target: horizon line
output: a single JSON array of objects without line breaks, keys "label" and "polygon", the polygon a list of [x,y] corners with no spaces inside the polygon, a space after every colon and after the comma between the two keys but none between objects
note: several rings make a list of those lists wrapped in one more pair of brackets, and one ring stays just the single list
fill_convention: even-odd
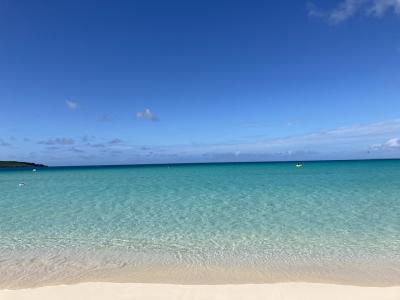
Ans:
[{"label": "horizon line", "polygon": [[[246,164],[269,163],[285,163],[308,162],[312,163],[315,162],[329,162],[360,161],[367,161],[390,160],[400,160],[400,156],[399,158],[374,158],[336,159],[317,159],[295,160],[287,160],[265,161],[231,161],[209,162],[188,162],[166,163],[143,163],[121,164],[109,164],[79,165],[53,165],[55,166],[48,165],[44,165],[44,168],[56,168],[71,167],[71,168],[78,167],[107,167],[130,166],[158,166],[181,165],[199,165],[222,164]],[[20,167],[16,168],[3,168],[6,169],[21,169],[32,168],[30,167]],[[14,162],[20,162],[19,160]],[[39,162],[34,164],[40,164]],[[43,168],[39,166],[38,168]]]}]

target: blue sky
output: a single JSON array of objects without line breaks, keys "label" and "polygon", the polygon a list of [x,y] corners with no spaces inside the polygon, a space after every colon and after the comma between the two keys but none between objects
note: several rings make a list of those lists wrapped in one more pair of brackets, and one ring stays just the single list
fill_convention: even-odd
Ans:
[{"label": "blue sky", "polygon": [[294,1],[32,1],[0,0],[0,160],[25,160],[57,165],[230,161],[383,158],[400,157],[400,0]]}]

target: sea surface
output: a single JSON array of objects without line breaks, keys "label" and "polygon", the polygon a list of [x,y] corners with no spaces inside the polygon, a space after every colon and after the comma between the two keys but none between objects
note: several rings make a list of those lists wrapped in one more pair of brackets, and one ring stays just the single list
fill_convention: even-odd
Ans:
[{"label": "sea surface", "polygon": [[383,286],[400,284],[400,159],[399,160],[305,162],[303,168],[296,168],[294,163],[253,163],[88,167],[67,167],[40,169],[35,173],[30,169],[0,171],[0,288],[14,288],[88,281],[195,283],[203,284],[232,283],[255,283],[293,281],[323,282]]}]

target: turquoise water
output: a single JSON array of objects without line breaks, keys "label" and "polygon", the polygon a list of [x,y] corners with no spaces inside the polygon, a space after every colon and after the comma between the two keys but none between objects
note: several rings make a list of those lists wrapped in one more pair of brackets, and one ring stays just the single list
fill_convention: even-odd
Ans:
[{"label": "turquoise water", "polygon": [[29,170],[14,170],[0,171],[0,287],[16,287],[87,281],[211,283],[235,283],[293,281],[331,282],[372,285],[400,285],[400,160],[386,160],[381,161],[313,162],[305,163],[303,168],[296,168],[294,163],[263,163],[225,164],[59,168],[40,169],[36,173]]}]

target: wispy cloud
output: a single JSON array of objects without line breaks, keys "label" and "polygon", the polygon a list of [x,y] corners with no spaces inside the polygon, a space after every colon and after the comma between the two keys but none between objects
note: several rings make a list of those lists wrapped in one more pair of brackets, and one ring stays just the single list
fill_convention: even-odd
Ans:
[{"label": "wispy cloud", "polygon": [[343,143],[343,146],[346,142],[354,144],[366,142],[370,140],[378,139],[390,135],[395,134],[400,132],[400,119],[394,120],[373,123],[342,127],[335,129],[313,133],[305,135],[295,136],[270,141],[274,144],[279,144],[308,145],[306,144],[315,145],[332,144],[337,145]]},{"label": "wispy cloud", "polygon": [[10,146],[11,144],[7,142],[3,141],[5,140],[0,139],[0,146]]},{"label": "wispy cloud", "polygon": [[384,15],[387,11],[392,10],[397,14],[400,14],[400,0],[374,0],[372,5],[369,9],[369,13],[374,14],[372,15],[380,16]]},{"label": "wispy cloud", "polygon": [[259,139],[256,141],[244,143],[199,144],[193,145],[181,146],[179,149],[186,153],[234,153],[238,151],[242,153],[280,153],[290,151],[313,151],[324,152],[345,151],[354,149],[358,151],[367,151],[369,146],[376,141],[395,136],[400,134],[400,119],[389,121],[343,127],[335,129],[307,134],[273,139]]},{"label": "wispy cloud", "polygon": [[351,137],[371,137],[382,134],[387,134],[400,131],[400,118],[395,120],[386,121],[360,125],[356,125],[347,127],[343,127],[325,132],[325,135],[330,135],[342,137],[344,136]]},{"label": "wispy cloud", "polygon": [[[264,136],[258,136],[246,141],[229,141],[218,143],[198,143],[155,145],[141,145],[133,144],[128,140],[118,138],[108,139],[97,137],[95,143],[90,142],[86,136],[77,138],[54,138],[38,142],[44,145],[42,154],[45,162],[69,161],[68,164],[87,163],[134,163],[179,162],[232,161],[291,160],[324,159],[378,158],[400,157],[400,119],[386,121],[342,127],[328,130],[284,137],[268,138]],[[96,157],[80,161],[80,155],[93,155]]]},{"label": "wispy cloud", "polygon": [[118,138],[116,138],[111,140],[107,143],[109,144],[112,145],[115,145],[123,143],[123,140]]},{"label": "wispy cloud", "polygon": [[89,143],[85,145],[93,148],[104,148],[105,146],[105,145],[101,143],[93,144]]},{"label": "wispy cloud", "polygon": [[75,143],[75,141],[73,139],[69,138],[53,138],[55,139],[50,139],[42,141],[39,141],[38,144],[49,145],[71,145]]},{"label": "wispy cloud", "polygon": [[85,153],[86,151],[73,147],[72,147],[67,150],[74,153]]},{"label": "wispy cloud", "polygon": [[49,146],[44,149],[51,151],[56,151],[60,149],[59,147],[55,146]]},{"label": "wispy cloud", "polygon": [[68,108],[72,110],[76,109],[77,107],[78,109],[79,104],[77,102],[69,100],[66,100],[65,103]]},{"label": "wispy cloud", "polygon": [[205,143],[204,144],[198,143],[175,145],[158,145],[135,147],[129,146],[129,142],[123,150],[127,153],[133,153],[132,150],[139,155],[143,155],[151,150],[153,158],[173,159],[181,157],[194,160],[198,157],[213,157],[219,159],[233,157],[247,159],[269,159],[273,160],[286,159],[301,159],[302,154],[305,158],[323,158],[341,156],[346,159],[346,155],[353,155],[362,153],[366,154],[370,147],[370,145],[380,141],[387,141],[386,146],[395,146],[397,141],[389,139],[394,136],[400,136],[400,119],[381,122],[343,127],[334,129],[306,134],[278,138],[268,139],[260,137],[256,140],[249,142],[231,142],[211,144]]},{"label": "wispy cloud", "polygon": [[102,122],[108,123],[113,121],[114,119],[114,117],[110,114],[107,114],[103,115],[100,119],[101,123]]},{"label": "wispy cloud", "polygon": [[333,24],[338,24],[345,21],[350,18],[357,15],[380,17],[391,11],[396,14],[400,14],[400,0],[344,0],[335,8],[331,10],[327,11],[322,10],[318,8],[315,4],[311,3],[308,6],[308,10],[309,16],[325,19],[328,23]]},{"label": "wispy cloud", "polygon": [[81,141],[85,143],[88,143],[95,140],[96,138],[95,136],[91,135],[84,135],[81,137]]},{"label": "wispy cloud", "polygon": [[160,119],[153,113],[152,113],[150,109],[146,108],[145,110],[141,112],[137,112],[136,115],[137,118],[150,120],[153,121],[157,121]]}]

